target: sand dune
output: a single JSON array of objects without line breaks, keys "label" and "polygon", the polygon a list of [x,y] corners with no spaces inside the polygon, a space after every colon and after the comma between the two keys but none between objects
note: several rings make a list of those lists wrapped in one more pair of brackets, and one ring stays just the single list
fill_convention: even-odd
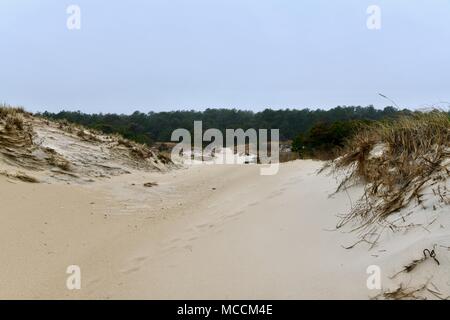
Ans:
[{"label": "sand dune", "polygon": [[[173,165],[159,161],[156,153],[139,165],[132,154],[135,146],[119,144],[117,139],[97,136],[93,141],[84,134],[69,133],[56,124],[33,118],[32,143],[14,145],[2,149],[0,184],[1,205],[0,224],[0,298],[39,299],[112,299],[116,298],[161,299],[288,299],[311,298],[323,299],[414,298],[446,298],[450,293],[450,242],[448,206],[438,205],[430,188],[420,205],[411,205],[400,212],[405,218],[405,229],[386,229],[372,248],[348,228],[336,230],[340,214],[347,214],[363,193],[363,185],[352,186],[342,192],[334,193],[341,179],[326,172],[318,173],[325,163],[319,161],[301,160],[281,164],[279,174],[272,176],[261,176],[258,165],[204,165],[173,169]],[[81,267],[82,290],[68,290],[66,269],[70,264]],[[368,266],[377,266],[381,272],[381,288],[368,289]],[[39,152],[49,150],[69,163],[70,168],[60,169]],[[17,178],[17,172],[37,179],[41,183],[29,183]]]},{"label": "sand dune", "polygon": [[[340,248],[341,235],[323,230],[334,227],[336,209],[347,210],[347,198],[327,199],[334,187],[334,181],[326,177],[317,178],[315,173],[321,164],[309,160],[284,165],[279,175],[271,177],[260,176],[258,166],[200,166],[164,174],[151,172],[145,176],[137,173],[82,187],[76,186],[32,185],[19,182],[12,184],[3,179],[1,185],[2,194],[9,194],[4,205],[3,226],[8,225],[9,233],[2,233],[4,240],[18,238],[13,234],[21,234],[21,241],[10,243],[2,252],[2,261],[11,261],[10,268],[2,282],[2,297],[46,298],[272,298],[325,297],[364,297],[365,269],[356,274],[343,268],[353,253]],[[78,264],[83,271],[83,289],[77,292],[65,289],[65,268],[71,264]],[[349,290],[344,273],[349,281],[355,276],[362,278],[353,290]],[[143,188],[144,181],[158,181],[158,187]],[[338,278],[332,273],[345,270]]]},{"label": "sand dune", "polygon": [[[430,276],[441,293],[448,289],[448,248],[437,247],[440,267],[430,258],[405,278],[388,279],[414,258],[420,258],[424,248],[431,248],[434,243],[449,247],[448,217],[443,216],[431,226],[384,240],[372,251],[363,245],[347,250],[342,247],[355,243],[355,234],[332,231],[338,220],[336,214],[346,212],[362,190],[358,188],[329,197],[334,192],[337,182],[330,176],[316,174],[322,163],[311,161],[297,161],[282,165],[279,175],[267,177],[259,176],[258,166],[202,166],[165,173],[131,174],[93,183],[87,186],[34,185],[21,182],[12,183],[0,177],[0,189],[5,198],[2,205],[1,261],[8,261],[2,267],[0,297],[5,298],[126,298],[152,299],[167,298],[345,298],[365,299],[376,296],[381,290],[367,290],[367,266],[375,264],[381,267],[383,278],[383,290],[394,289],[401,283],[410,287],[418,286]],[[78,264],[82,271],[82,291],[68,291],[65,285],[67,265]],[[158,187],[144,188],[144,181],[157,181]]]},{"label": "sand dune", "polygon": [[[0,157],[2,173],[13,178],[18,171],[28,176],[47,183],[60,182],[75,183],[79,184],[91,182],[97,178],[105,178],[130,173],[130,170],[137,169],[141,171],[164,171],[174,166],[169,159],[155,150],[128,140],[116,135],[106,135],[64,122],[57,123],[38,118],[24,112],[3,108],[1,112],[8,113],[0,118]],[[19,125],[15,127],[8,126],[8,122],[16,121]]]}]

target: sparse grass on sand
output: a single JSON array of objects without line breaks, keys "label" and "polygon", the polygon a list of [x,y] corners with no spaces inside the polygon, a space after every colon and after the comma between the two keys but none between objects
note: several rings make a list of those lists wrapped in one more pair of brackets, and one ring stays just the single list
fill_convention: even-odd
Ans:
[{"label": "sparse grass on sand", "polygon": [[3,118],[9,115],[22,114],[22,115],[27,113],[26,112],[23,107],[14,107],[7,104],[2,103],[1,105],[0,103],[0,118]]},{"label": "sparse grass on sand", "polygon": [[39,183],[39,180],[36,178],[26,174],[26,173],[21,172],[11,173],[4,171],[0,171],[0,175],[4,176],[8,178],[15,179],[25,182],[32,183]]},{"label": "sparse grass on sand", "polygon": [[24,130],[24,116],[25,112],[23,108],[17,107],[12,107],[8,105],[2,104],[0,106],[0,120],[3,125],[5,130],[10,132],[15,130],[22,131]]},{"label": "sparse grass on sand", "polygon": [[[0,161],[28,170],[51,170],[60,174],[67,175],[83,172],[88,175],[108,175],[108,172],[98,173],[102,170],[108,171],[108,166],[103,166],[96,163],[107,159],[118,162],[119,166],[125,166],[145,170],[162,170],[172,164],[169,158],[157,150],[146,145],[131,141],[119,135],[110,135],[104,134],[99,131],[71,123],[65,120],[59,120],[55,122],[44,119],[27,112],[22,108],[14,107],[0,103]],[[97,159],[94,155],[88,159],[80,159],[80,155],[72,152],[77,146],[82,150],[91,150],[95,153],[101,153]]]},{"label": "sparse grass on sand", "polygon": [[71,166],[70,162],[60,155],[53,150],[52,149],[48,149],[46,150],[49,155],[47,159],[46,159],[49,165],[54,166],[61,169],[65,171],[71,171]]},{"label": "sparse grass on sand", "polygon": [[438,201],[444,205],[450,204],[450,198],[445,181],[450,177],[450,121],[447,113],[436,111],[426,113],[417,113],[392,121],[380,122],[369,126],[360,131],[347,145],[342,156],[333,161],[332,166],[336,172],[347,171],[338,190],[344,189],[350,184],[356,181],[363,182],[365,186],[364,195],[352,209],[350,213],[343,216],[338,228],[352,221],[357,223],[356,229],[365,228],[384,221],[390,216],[411,204],[415,200],[419,205],[422,201],[423,191],[427,188],[431,187]]},{"label": "sparse grass on sand", "polygon": [[31,126],[27,123],[26,119],[29,115],[23,108],[13,107],[4,104],[0,104],[0,146],[8,148],[21,148],[32,144],[32,130]]}]

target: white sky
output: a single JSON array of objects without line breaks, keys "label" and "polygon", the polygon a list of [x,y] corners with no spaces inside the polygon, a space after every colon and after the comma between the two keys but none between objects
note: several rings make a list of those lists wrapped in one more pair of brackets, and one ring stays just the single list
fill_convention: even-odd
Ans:
[{"label": "white sky", "polygon": [[[267,108],[330,108],[339,105],[374,105],[380,107],[391,104],[376,94],[381,91],[402,106],[413,108],[450,100],[450,1],[446,0],[339,0],[118,0],[0,0],[0,101],[22,105],[33,111],[81,110],[85,112],[110,112],[129,113],[137,109],[145,112],[179,109],[204,109],[208,107],[232,107],[256,110]],[[81,9],[81,30],[71,31],[66,28],[67,6],[77,4]],[[381,30],[369,30],[366,25],[368,6],[373,4],[381,8]]]}]

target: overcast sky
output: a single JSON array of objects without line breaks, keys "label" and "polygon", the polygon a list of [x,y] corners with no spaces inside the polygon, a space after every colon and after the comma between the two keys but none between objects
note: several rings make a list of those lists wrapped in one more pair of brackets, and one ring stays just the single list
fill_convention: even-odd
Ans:
[{"label": "overcast sky", "polygon": [[[384,106],[390,103],[376,94],[380,92],[395,100],[399,105],[413,108],[450,100],[450,1],[446,0],[326,0],[108,0],[0,0],[0,101],[21,105],[32,111],[80,110],[86,112],[113,112],[128,113],[138,109],[146,112],[179,109],[204,109],[208,107],[232,107],[256,110],[267,108],[329,108],[339,105],[367,105]],[[77,4],[81,10],[81,30],[67,29],[67,6]],[[367,29],[367,7],[374,4],[381,8],[381,30]]]}]

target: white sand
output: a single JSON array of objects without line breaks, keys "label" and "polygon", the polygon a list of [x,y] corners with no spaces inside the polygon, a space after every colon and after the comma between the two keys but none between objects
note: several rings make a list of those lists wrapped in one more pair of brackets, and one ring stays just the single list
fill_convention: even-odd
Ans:
[{"label": "white sand", "polygon": [[[75,298],[201,299],[260,299],[337,298],[368,299],[380,292],[366,288],[366,268],[374,263],[381,266],[384,289],[392,289],[401,282],[408,284],[404,277],[397,282],[387,278],[415,258],[420,258],[422,250],[439,240],[439,245],[450,244],[447,228],[448,217],[436,224],[437,231],[418,230],[407,234],[384,238],[379,246],[369,251],[365,244],[348,250],[342,248],[357,241],[355,234],[332,231],[339,219],[335,215],[347,212],[362,190],[358,188],[329,197],[336,189],[336,182],[331,176],[315,174],[323,163],[311,161],[296,161],[282,165],[276,176],[261,176],[257,165],[237,166],[200,166],[163,173],[147,173],[135,172],[83,185],[29,184],[0,177],[1,212],[0,217],[0,298]],[[435,274],[433,284],[443,292],[449,289],[448,267],[450,263],[448,249],[439,248],[440,267],[429,259],[408,277],[421,280]],[[66,267],[71,264],[80,265],[82,273],[82,290],[70,292],[66,287]],[[146,182],[157,182],[158,186],[146,188],[141,185]]]}]

